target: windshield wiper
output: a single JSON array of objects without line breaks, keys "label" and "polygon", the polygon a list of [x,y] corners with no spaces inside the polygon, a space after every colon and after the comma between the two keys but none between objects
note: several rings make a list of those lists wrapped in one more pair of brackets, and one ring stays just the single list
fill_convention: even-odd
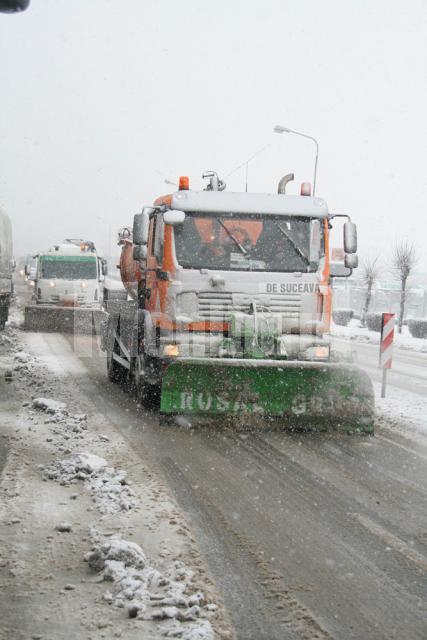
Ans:
[{"label": "windshield wiper", "polygon": [[248,253],[245,249],[240,243],[233,235],[231,232],[220,218],[218,218],[218,221],[223,228],[239,249],[242,253],[243,255],[247,255]]},{"label": "windshield wiper", "polygon": [[309,259],[288,233],[280,224],[281,223],[276,222],[276,225],[285,237],[286,237],[300,257],[304,259],[304,260],[308,266],[310,265],[310,261]]}]

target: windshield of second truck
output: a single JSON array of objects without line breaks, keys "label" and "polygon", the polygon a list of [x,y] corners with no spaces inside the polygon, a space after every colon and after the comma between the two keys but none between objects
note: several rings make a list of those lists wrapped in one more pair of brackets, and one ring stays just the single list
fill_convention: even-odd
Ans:
[{"label": "windshield of second truck", "polygon": [[95,257],[67,257],[57,256],[55,257],[41,257],[41,277],[49,279],[78,280],[97,279],[97,266]]},{"label": "windshield of second truck", "polygon": [[178,263],[184,268],[222,270],[240,270],[288,272],[312,272],[317,270],[320,257],[323,252],[323,243],[320,223],[309,218],[292,216],[211,214],[187,214],[183,224],[175,228],[175,244]]}]

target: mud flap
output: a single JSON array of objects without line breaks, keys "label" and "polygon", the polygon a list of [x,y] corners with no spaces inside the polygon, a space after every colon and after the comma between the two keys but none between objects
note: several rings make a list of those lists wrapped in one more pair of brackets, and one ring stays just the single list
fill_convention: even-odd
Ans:
[{"label": "mud flap", "polygon": [[83,334],[100,334],[100,323],[106,314],[100,309],[91,309],[67,307],[44,306],[33,305],[25,308],[25,312],[24,329],[31,331],[56,332],[62,333]]},{"label": "mud flap", "polygon": [[282,419],[297,427],[321,430],[340,427],[352,431],[373,432],[374,416],[374,391],[368,375],[355,366],[345,364],[304,362],[225,360],[189,359],[174,362],[166,369],[162,386],[160,412],[190,415],[233,415],[241,417],[262,416]]}]

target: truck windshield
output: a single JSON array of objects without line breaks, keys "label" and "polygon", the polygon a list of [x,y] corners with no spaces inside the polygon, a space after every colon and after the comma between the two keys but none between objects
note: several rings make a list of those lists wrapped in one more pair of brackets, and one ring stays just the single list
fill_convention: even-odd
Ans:
[{"label": "truck windshield", "polygon": [[321,222],[310,218],[290,216],[279,216],[255,214],[187,214],[183,224],[174,228],[176,257],[182,268],[222,270],[238,270],[292,272],[312,272],[317,270],[320,258],[323,254],[323,235]]},{"label": "truck windshield", "polygon": [[96,258],[92,257],[78,256],[74,257],[54,256],[55,257],[41,256],[41,277],[49,279],[82,280],[97,279],[97,271]]}]

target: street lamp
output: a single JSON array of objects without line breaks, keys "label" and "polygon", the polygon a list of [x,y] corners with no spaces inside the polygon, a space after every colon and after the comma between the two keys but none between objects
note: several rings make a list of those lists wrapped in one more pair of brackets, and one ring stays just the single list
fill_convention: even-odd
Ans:
[{"label": "street lamp", "polygon": [[316,185],[317,169],[319,146],[317,140],[313,137],[308,135],[288,128],[280,125],[276,125],[273,130],[277,133],[289,133],[298,135],[313,141],[316,146],[316,151],[314,167],[313,190],[313,197],[315,194]]}]

